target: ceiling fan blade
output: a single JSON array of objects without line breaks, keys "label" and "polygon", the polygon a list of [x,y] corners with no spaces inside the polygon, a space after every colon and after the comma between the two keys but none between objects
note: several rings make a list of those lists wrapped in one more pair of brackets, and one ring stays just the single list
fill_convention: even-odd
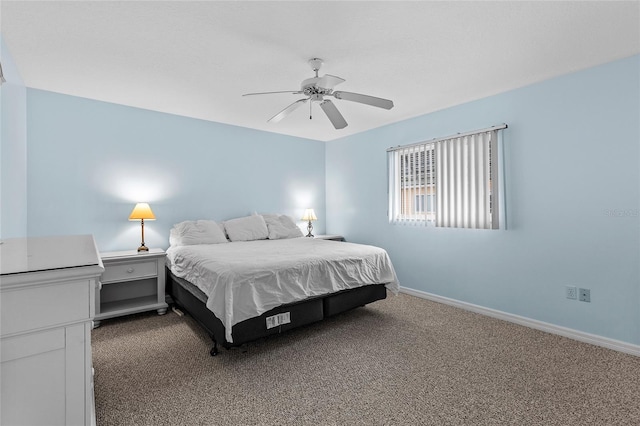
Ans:
[{"label": "ceiling fan blade", "polygon": [[376,97],[349,92],[337,91],[332,94],[337,99],[352,101],[365,104],[381,108],[388,109],[394,108],[393,101]]},{"label": "ceiling fan blade", "polygon": [[329,100],[324,100],[320,105],[320,106],[336,129],[340,129],[344,128],[348,125],[344,118],[339,111],[335,105]]},{"label": "ceiling fan blade", "polygon": [[327,74],[323,76],[316,82],[317,87],[320,87],[326,89],[332,89],[337,85],[347,80],[345,80],[339,77]]},{"label": "ceiling fan blade", "polygon": [[277,114],[272,117],[267,121],[269,122],[278,122],[281,120],[293,111],[308,101],[308,98],[303,98],[291,104]]},{"label": "ceiling fan blade", "polygon": [[303,92],[299,91],[275,91],[271,92],[263,92],[251,93],[243,94],[242,96],[260,95],[267,94],[290,93],[288,94],[300,94]]}]

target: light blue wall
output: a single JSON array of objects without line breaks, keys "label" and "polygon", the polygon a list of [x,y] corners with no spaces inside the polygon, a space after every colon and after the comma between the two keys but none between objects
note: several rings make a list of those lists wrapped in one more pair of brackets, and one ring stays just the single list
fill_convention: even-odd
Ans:
[{"label": "light blue wall", "polygon": [[27,89],[28,148],[28,235],[33,236],[89,233],[94,235],[101,251],[137,248],[140,241],[140,223],[127,221],[135,202],[149,202],[158,220],[145,223],[145,241],[149,247],[167,247],[169,230],[172,224],[188,219],[206,219],[223,220],[254,213],[284,213],[300,218],[305,207],[314,207],[319,219],[314,228],[320,233],[325,230],[325,143],[231,126],[32,89]]},{"label": "light blue wall", "polygon": [[0,87],[0,234],[0,238],[8,238],[25,237],[27,233],[27,155],[26,90],[9,50],[1,36],[0,39],[0,60],[6,82]]},{"label": "light blue wall", "polygon": [[[347,240],[378,245],[389,252],[403,286],[622,341],[640,345],[640,106],[640,56],[629,58],[338,140],[327,144],[327,232],[346,235]],[[497,125],[504,122],[510,126],[505,132],[508,231],[423,228],[389,224],[387,220],[386,151],[389,147]],[[565,299],[565,285],[590,288],[592,302],[588,303]]]}]

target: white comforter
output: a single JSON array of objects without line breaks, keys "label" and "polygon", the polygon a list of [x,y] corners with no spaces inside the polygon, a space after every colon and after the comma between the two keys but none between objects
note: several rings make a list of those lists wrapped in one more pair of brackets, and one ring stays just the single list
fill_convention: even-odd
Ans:
[{"label": "white comforter", "polygon": [[399,285],[394,269],[386,251],[378,247],[344,242],[336,242],[303,237],[283,240],[265,240],[171,247],[166,251],[172,273],[194,284],[208,296],[207,307],[225,324],[227,341],[232,342],[232,326],[244,320],[258,316],[275,307],[312,297],[371,284],[385,284],[388,289],[397,294]]}]

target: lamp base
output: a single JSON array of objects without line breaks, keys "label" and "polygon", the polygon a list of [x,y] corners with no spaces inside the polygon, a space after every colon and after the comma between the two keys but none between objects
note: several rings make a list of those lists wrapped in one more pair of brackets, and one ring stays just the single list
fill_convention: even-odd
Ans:
[{"label": "lamp base", "polygon": [[147,248],[143,243],[137,250],[139,252],[148,252],[149,250],[148,246]]},{"label": "lamp base", "polygon": [[308,234],[307,233],[306,237],[314,237],[313,233],[312,235],[313,226],[311,221],[309,221],[307,226]]}]

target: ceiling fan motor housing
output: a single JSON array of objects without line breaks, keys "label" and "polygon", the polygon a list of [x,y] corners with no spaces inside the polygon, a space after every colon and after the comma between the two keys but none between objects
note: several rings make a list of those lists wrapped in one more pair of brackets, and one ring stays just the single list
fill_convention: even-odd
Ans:
[{"label": "ceiling fan motor housing", "polygon": [[321,77],[315,77],[304,80],[301,84],[301,91],[306,95],[311,97],[311,100],[322,100],[322,95],[327,95],[332,93],[332,89],[323,88],[318,86],[318,82],[321,80]]},{"label": "ceiling fan motor housing", "polygon": [[309,78],[302,81],[301,86],[301,90],[304,91],[305,89],[316,88],[317,88],[317,83],[320,79],[320,77],[312,77],[314,78]]}]

